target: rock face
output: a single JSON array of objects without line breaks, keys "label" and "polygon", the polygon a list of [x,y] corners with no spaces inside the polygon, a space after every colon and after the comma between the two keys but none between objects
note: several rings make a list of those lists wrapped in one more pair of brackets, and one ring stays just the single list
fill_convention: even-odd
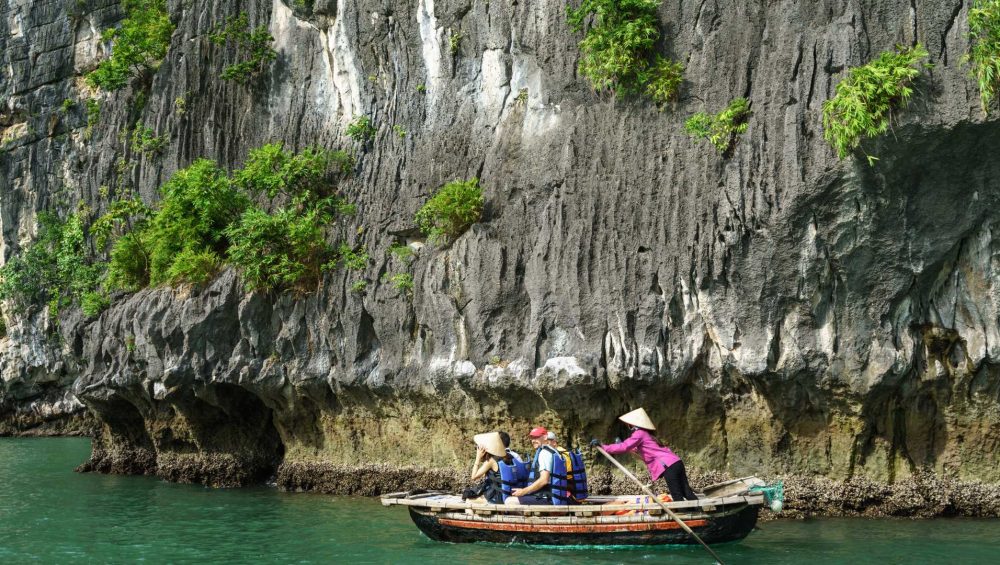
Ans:
[{"label": "rock face", "polygon": [[[116,1],[0,0],[0,127],[7,142],[0,156],[0,227],[6,259],[31,239],[39,211],[85,204],[103,210],[102,185],[135,186],[149,203],[173,171],[203,156],[237,167],[251,149],[268,142],[353,148],[359,173],[340,187],[360,211],[341,236],[370,250],[364,294],[350,291],[357,275],[333,272],[313,294],[247,294],[232,270],[201,288],[155,288],[119,298],[96,320],[66,309],[56,324],[41,309],[7,321],[7,335],[0,343],[0,414],[36,414],[59,401],[82,403],[103,424],[90,468],[226,485],[265,480],[281,464],[291,487],[309,483],[307,469],[382,462],[465,468],[474,432],[502,427],[517,433],[532,423],[548,424],[571,442],[614,435],[615,416],[642,404],[655,418],[660,435],[693,466],[739,474],[790,474],[893,483],[929,471],[952,480],[1000,483],[1000,216],[1000,124],[983,112],[966,66],[967,1],[663,2],[663,53],[686,63],[685,84],[677,107],[660,112],[647,101],[594,93],[577,71],[580,38],[565,23],[565,3],[551,0],[365,0],[168,2],[177,30],[143,107],[130,90],[113,96],[89,93],[80,78],[107,51],[98,35],[122,16]],[[821,110],[844,71],[894,47],[920,41],[934,62],[891,133],[863,147],[880,160],[871,168],[862,157],[839,161],[823,138]],[[487,203],[483,220],[448,247],[431,246],[414,235],[414,213],[440,184],[479,176]],[[228,53],[206,39],[214,25],[241,12],[270,28],[279,57],[262,79],[246,87],[218,79]],[[749,129],[726,157],[685,135],[682,122],[695,110],[717,111],[738,95],[752,102]],[[138,120],[170,140],[160,157],[133,154],[120,134]],[[375,140],[361,148],[344,136],[345,125],[363,113],[379,127]],[[62,100],[98,96],[101,118],[88,126],[84,103],[60,112]],[[412,295],[381,280],[402,271],[414,275]],[[387,253],[394,242],[417,250],[411,263]]]}]

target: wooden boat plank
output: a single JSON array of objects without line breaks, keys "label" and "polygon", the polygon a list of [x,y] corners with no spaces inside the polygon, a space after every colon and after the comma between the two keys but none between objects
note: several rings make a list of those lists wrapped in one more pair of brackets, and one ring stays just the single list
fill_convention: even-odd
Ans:
[{"label": "wooden boat plank", "polygon": [[[382,499],[388,505],[417,506],[463,510],[471,508],[506,513],[571,513],[600,508],[602,512],[607,511],[650,510],[660,508],[658,504],[616,504],[573,506],[531,505],[512,505],[478,504],[466,502],[455,502],[439,500],[401,499]],[[734,504],[761,504],[765,501],[762,494],[752,496],[737,496],[718,499],[704,499],[697,501],[686,501],[674,503],[668,503],[668,507],[675,511],[701,508],[709,506],[724,506]]]},{"label": "wooden boat plank", "polygon": [[[628,522],[644,521],[657,522],[670,520],[670,516],[662,515],[652,515],[647,512],[634,512],[629,514],[617,515],[611,515],[604,513],[589,517],[577,516],[573,514],[550,514],[532,513],[526,514],[494,513],[495,520],[501,522],[506,520],[529,521],[548,519],[554,520],[560,523],[595,523],[595,521]],[[463,511],[453,511],[437,513],[442,516],[476,520],[484,519],[469,508]],[[702,512],[677,514],[683,520],[703,518],[709,514]],[[718,512],[714,515],[724,515],[738,512],[748,506],[744,504],[725,512]],[[424,508],[417,510],[433,514],[430,509]]]}]

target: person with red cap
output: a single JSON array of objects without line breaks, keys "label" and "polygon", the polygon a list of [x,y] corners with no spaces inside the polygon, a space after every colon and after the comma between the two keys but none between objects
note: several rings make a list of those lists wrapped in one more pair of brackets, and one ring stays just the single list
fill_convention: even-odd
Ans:
[{"label": "person with red cap", "polygon": [[547,445],[547,429],[539,426],[532,429],[529,433],[532,446],[536,449],[532,466],[532,475],[536,479],[524,488],[514,489],[505,503],[511,505],[552,504],[551,491],[551,477],[553,470],[553,462],[554,450]]}]

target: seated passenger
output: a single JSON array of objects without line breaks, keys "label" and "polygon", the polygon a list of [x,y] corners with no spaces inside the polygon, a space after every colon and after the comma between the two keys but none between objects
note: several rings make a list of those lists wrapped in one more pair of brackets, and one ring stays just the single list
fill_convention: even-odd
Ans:
[{"label": "seated passenger", "polygon": [[554,432],[550,431],[547,434],[547,445],[555,450],[558,456],[563,459],[565,470],[566,489],[568,490],[568,503],[578,503],[588,498],[588,491],[586,473],[583,456],[578,450],[570,451],[558,445],[558,438]]},{"label": "seated passenger", "polygon": [[553,504],[551,483],[554,463],[555,450],[548,446],[546,437],[548,432],[544,427],[536,427],[530,431],[529,435],[532,445],[536,450],[534,456],[530,475],[532,482],[523,488],[517,488],[512,491],[512,496],[508,497],[505,503],[511,505]]},{"label": "seated passenger", "polygon": [[467,489],[463,492],[463,500],[471,499],[476,502],[485,502],[493,504],[504,504],[504,499],[498,462],[502,460],[509,464],[513,462],[512,456],[507,454],[499,433],[478,434],[474,438],[477,448],[477,456],[472,469],[470,480],[475,481],[482,479],[481,483],[476,487]]}]

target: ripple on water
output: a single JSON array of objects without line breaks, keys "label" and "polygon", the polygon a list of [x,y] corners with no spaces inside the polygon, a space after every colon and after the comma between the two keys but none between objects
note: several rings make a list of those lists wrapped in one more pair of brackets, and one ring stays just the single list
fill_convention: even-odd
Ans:
[{"label": "ripple on water", "polygon": [[[569,562],[596,563],[646,563],[668,559],[673,563],[706,563],[703,551],[699,547],[641,549],[561,549],[481,544],[452,545],[433,542],[417,532],[404,509],[385,509],[371,499],[280,492],[270,488],[218,490],[166,483],[153,478],[73,474],[72,469],[88,456],[89,441],[76,438],[52,439],[0,439],[0,563],[44,562],[71,563],[191,562],[238,563],[388,563],[405,562],[565,564]],[[717,547],[722,558],[733,563],[781,563],[839,564],[939,562],[994,563],[1000,551],[999,521],[989,520],[878,521],[857,519],[767,523],[744,542]]]}]

